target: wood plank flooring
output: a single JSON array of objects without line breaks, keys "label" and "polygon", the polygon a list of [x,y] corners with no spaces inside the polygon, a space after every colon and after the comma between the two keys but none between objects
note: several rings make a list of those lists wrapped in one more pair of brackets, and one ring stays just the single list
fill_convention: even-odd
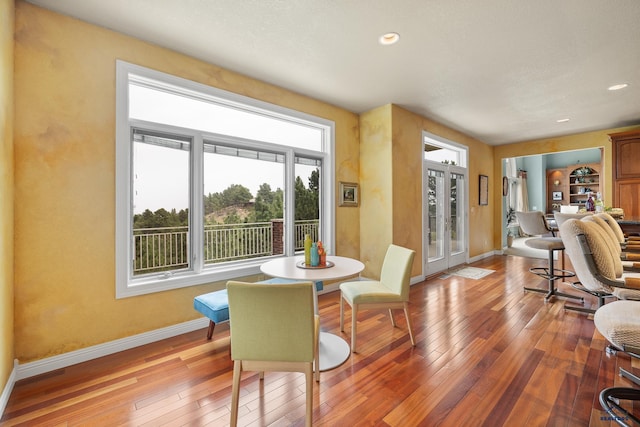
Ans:
[{"label": "wood plank flooring", "polygon": [[[531,266],[544,264],[544,260],[495,255],[472,265],[497,271],[479,280],[440,276],[412,286],[411,307],[417,345],[412,348],[401,311],[396,317],[397,327],[393,328],[385,312],[362,312],[359,319],[358,352],[339,368],[322,373],[319,385],[314,386],[314,425],[329,426],[616,426],[599,406],[598,393],[605,386],[630,384],[616,374],[619,366],[637,370],[640,365],[626,355],[608,356],[605,352],[606,343],[588,316],[564,311],[562,299],[545,304],[541,294],[523,292],[523,284],[545,287],[545,282],[527,271]],[[228,426],[232,376],[227,325],[217,327],[212,341],[207,341],[204,329],[18,382],[14,388],[0,425],[101,426]],[[301,374],[267,373],[262,383],[254,373],[244,373],[240,401],[240,426],[304,426],[304,381]],[[339,291],[319,296],[322,330],[339,334]],[[344,336],[349,342],[349,321]],[[577,294],[566,285],[560,288]]]}]

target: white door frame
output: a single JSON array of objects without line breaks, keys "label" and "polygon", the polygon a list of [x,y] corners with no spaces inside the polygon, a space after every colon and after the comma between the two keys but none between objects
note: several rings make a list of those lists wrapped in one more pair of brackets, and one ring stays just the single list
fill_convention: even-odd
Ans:
[{"label": "white door frame", "polygon": [[[469,199],[469,182],[468,169],[466,168],[468,152],[467,147],[445,140],[440,137],[423,132],[423,139],[427,145],[434,145],[458,152],[459,157],[456,165],[449,164],[423,159],[422,183],[423,197],[422,209],[423,217],[423,232],[422,236],[423,254],[423,273],[425,277],[444,271],[454,266],[468,262],[469,256],[469,223],[468,219]],[[441,230],[440,235],[449,237],[443,243],[443,257],[429,262],[429,234],[428,181],[429,169],[442,171],[444,175],[445,188],[442,194],[450,194],[450,174],[455,173],[465,176],[462,194],[458,194],[458,199],[462,199],[459,207],[462,211],[459,226],[462,230],[463,235],[461,239],[462,249],[451,255],[450,224],[445,220],[446,230]],[[445,217],[450,219],[450,201],[443,201],[442,205]]]}]

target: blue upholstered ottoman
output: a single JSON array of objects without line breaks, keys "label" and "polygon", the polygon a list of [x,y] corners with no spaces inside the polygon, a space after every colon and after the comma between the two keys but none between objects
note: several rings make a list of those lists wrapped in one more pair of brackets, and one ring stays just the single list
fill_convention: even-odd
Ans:
[{"label": "blue upholstered ottoman", "polygon": [[[210,320],[207,335],[207,340],[211,339],[216,324],[229,320],[229,311],[227,291],[225,288],[221,290],[212,292],[195,297],[193,305],[195,310],[201,313]],[[295,280],[276,278],[264,280],[256,283],[279,284],[296,283],[300,280]],[[315,282],[317,291],[323,290],[323,281]]]},{"label": "blue upholstered ottoman", "polygon": [[207,335],[207,339],[211,339],[216,323],[224,322],[229,320],[229,312],[227,290],[223,288],[223,290],[216,291],[198,296],[194,298],[194,308],[210,320]]}]

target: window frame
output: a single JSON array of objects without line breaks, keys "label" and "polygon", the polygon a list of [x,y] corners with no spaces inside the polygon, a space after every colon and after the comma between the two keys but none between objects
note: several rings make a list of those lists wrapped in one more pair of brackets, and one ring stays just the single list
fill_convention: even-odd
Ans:
[{"label": "window frame", "polygon": [[[271,258],[295,255],[294,235],[293,231],[295,212],[295,157],[300,156],[321,159],[322,167],[320,191],[320,232],[323,243],[328,253],[333,253],[335,239],[334,154],[335,125],[332,121],[265,102],[118,60],[116,66],[116,176],[115,227],[116,295],[117,299],[232,279],[260,273],[260,265]],[[203,261],[202,233],[203,229],[203,145],[205,140],[241,147],[276,151],[285,153],[285,186],[284,190],[285,254],[206,266]],[[137,277],[133,276],[132,258],[133,210],[131,189],[133,163],[131,133],[133,128],[191,137],[193,145],[190,160],[190,187],[189,224],[191,269],[167,273],[152,273]],[[322,151],[318,151],[260,141],[129,118],[129,84],[131,79],[153,82],[152,86],[160,90],[165,86],[189,96],[196,95],[231,108],[241,109],[260,115],[313,127],[322,131]]]}]

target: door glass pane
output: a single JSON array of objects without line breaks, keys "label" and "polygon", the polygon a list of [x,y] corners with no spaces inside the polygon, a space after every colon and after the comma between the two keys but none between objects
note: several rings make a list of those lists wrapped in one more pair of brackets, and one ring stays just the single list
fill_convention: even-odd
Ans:
[{"label": "door glass pane", "polygon": [[204,141],[204,233],[203,240],[205,265],[267,256],[283,253],[283,224],[284,154],[223,145],[210,141]]},{"label": "door glass pane", "polygon": [[189,138],[134,129],[132,135],[133,157],[133,175],[132,192],[133,214],[133,276],[151,273],[166,272],[190,268],[189,227],[189,162],[191,143]]},{"label": "door glass pane", "polygon": [[318,241],[321,234],[319,229],[320,219],[319,215],[320,211],[320,200],[321,164],[321,160],[301,157],[295,157],[295,206],[295,252],[304,251],[304,238],[307,233],[314,242]]},{"label": "door glass pane", "polygon": [[454,254],[462,252],[464,249],[464,234],[463,229],[464,223],[462,219],[463,217],[463,206],[462,199],[464,192],[464,175],[454,173],[450,173],[450,233],[451,243],[450,252]]},{"label": "door glass pane", "polygon": [[431,261],[443,258],[444,254],[444,238],[445,234],[444,213],[444,193],[445,189],[444,172],[430,169],[428,172],[428,248],[428,260]]}]

